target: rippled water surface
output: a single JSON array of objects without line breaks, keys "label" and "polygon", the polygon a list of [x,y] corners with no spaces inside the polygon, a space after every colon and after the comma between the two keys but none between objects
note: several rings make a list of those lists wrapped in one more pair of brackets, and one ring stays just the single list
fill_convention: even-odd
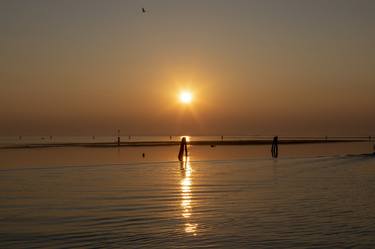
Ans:
[{"label": "rippled water surface", "polygon": [[[257,158],[247,157],[243,154],[203,157],[205,150],[193,148],[189,160],[182,164],[175,161],[174,148],[161,148],[157,156],[150,155],[152,148],[147,151],[145,159],[136,159],[142,149],[138,148],[125,151],[81,150],[77,148],[69,148],[7,151],[2,153],[0,173],[0,248],[66,248],[85,247],[134,248],[185,248],[208,247],[237,248],[260,247],[288,248],[323,247],[327,248],[348,247],[375,248],[375,157],[370,155],[337,155],[284,157],[274,160],[265,156]],[[16,159],[18,154],[23,160]]]}]

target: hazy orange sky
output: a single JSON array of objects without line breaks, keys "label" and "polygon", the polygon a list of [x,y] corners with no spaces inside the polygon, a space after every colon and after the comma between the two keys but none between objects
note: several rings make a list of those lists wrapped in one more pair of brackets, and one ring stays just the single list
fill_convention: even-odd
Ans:
[{"label": "hazy orange sky", "polygon": [[[141,135],[208,134],[351,135],[375,135],[375,1],[346,0],[242,1],[199,0],[185,1],[142,0],[130,1],[53,1],[28,1],[0,0],[0,135],[110,135],[120,128],[124,134]],[[194,94],[194,102],[188,106],[178,104],[177,95],[181,88],[189,88]],[[146,8],[146,14],[141,12],[142,7]]]}]

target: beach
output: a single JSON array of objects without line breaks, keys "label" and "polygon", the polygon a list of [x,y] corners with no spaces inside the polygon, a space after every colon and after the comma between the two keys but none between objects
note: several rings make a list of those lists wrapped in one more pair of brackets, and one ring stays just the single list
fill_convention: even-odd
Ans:
[{"label": "beach", "polygon": [[1,215],[0,248],[75,248],[79,247],[142,248],[230,248],[260,247],[265,248],[347,247],[370,248],[375,246],[375,212],[373,208],[375,204],[375,158],[372,154],[372,143],[368,142],[344,143],[294,144],[280,145],[280,157],[272,160],[269,145],[208,146],[189,145],[189,159],[184,164],[177,160],[178,146],[114,147],[57,147],[25,149],[0,149],[0,211]]}]

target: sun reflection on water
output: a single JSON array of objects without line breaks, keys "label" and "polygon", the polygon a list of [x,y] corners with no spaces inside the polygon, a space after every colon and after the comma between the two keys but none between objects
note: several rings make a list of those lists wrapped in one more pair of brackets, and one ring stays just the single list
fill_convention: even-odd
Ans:
[{"label": "sun reflection on water", "polygon": [[181,166],[182,180],[180,181],[181,189],[181,196],[182,218],[183,216],[185,220],[186,218],[185,228],[185,232],[188,233],[193,234],[195,237],[197,234],[197,230],[198,224],[193,223],[192,224],[190,219],[192,215],[192,193],[191,189],[192,183],[192,170],[190,160],[188,156],[185,161],[181,162]]}]

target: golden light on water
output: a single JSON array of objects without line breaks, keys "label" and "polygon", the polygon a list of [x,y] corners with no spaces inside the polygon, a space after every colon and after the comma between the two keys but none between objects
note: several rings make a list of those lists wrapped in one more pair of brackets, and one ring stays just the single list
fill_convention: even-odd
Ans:
[{"label": "golden light on water", "polygon": [[195,237],[197,234],[197,230],[198,224],[191,223],[190,219],[192,215],[192,190],[191,192],[192,181],[191,177],[192,173],[192,169],[190,163],[189,157],[187,157],[186,161],[182,162],[181,161],[182,165],[181,170],[183,174],[183,177],[180,183],[181,187],[181,198],[182,216],[185,220],[186,218],[185,228],[185,232],[188,233],[193,234]]},{"label": "golden light on water", "polygon": [[191,103],[193,99],[193,95],[191,91],[187,90],[184,90],[180,92],[179,97],[180,102],[184,104],[189,104]]}]

